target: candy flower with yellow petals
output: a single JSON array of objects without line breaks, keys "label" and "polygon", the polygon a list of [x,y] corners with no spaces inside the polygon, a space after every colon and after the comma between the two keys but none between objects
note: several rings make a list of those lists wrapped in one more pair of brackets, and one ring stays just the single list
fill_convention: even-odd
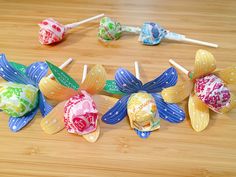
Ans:
[{"label": "candy flower with yellow petals", "polygon": [[166,89],[162,91],[162,95],[165,101],[170,102],[180,102],[189,96],[188,105],[188,109],[192,127],[195,131],[199,132],[205,129],[208,125],[210,116],[209,113],[209,109],[217,113],[225,113],[231,110],[236,107],[236,97],[230,90],[227,86],[227,84],[236,84],[236,66],[235,66],[220,70],[216,70],[216,61],[213,55],[209,52],[205,50],[199,50],[196,52],[194,68],[193,72],[188,71],[183,67],[172,60],[169,60],[171,64],[184,73],[188,75],[189,80],[185,81],[181,81],[174,86]]}]

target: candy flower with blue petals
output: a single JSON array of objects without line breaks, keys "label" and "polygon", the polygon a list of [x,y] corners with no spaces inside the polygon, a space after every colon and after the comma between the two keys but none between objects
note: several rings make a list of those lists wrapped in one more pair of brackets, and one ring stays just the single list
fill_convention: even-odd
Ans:
[{"label": "candy flower with blue petals", "polygon": [[124,94],[112,108],[107,112],[103,115],[102,119],[105,123],[110,124],[115,124],[121,121],[128,115],[130,122],[130,126],[135,130],[139,137],[143,138],[147,138],[153,130],[159,129],[160,125],[160,118],[161,118],[172,123],[177,123],[182,122],[185,118],[185,113],[177,104],[165,102],[162,97],[159,93],[164,89],[175,85],[177,81],[178,77],[176,70],[172,67],[165,71],[165,72],[155,79],[145,84],[144,84],[137,78],[131,73],[127,70],[122,68],[118,69],[115,75],[115,80],[116,84],[120,91]]},{"label": "candy flower with blue petals", "polygon": [[52,106],[47,103],[44,97],[40,91],[38,87],[38,83],[40,82],[41,78],[47,74],[48,68],[47,64],[44,62],[36,62],[27,67],[23,65],[16,63],[12,62],[8,62],[4,54],[0,54],[0,75],[3,79],[7,81],[0,84],[0,109],[4,112],[10,115],[8,126],[14,133],[20,130],[24,127],[34,118],[37,113],[39,108],[41,113],[43,117],[47,115],[51,110]]}]

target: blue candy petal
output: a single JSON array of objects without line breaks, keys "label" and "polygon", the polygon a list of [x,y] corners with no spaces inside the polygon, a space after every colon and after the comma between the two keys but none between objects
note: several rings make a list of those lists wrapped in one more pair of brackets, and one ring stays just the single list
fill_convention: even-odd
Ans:
[{"label": "blue candy petal", "polygon": [[157,94],[153,93],[152,96],[154,97],[157,107],[159,115],[162,119],[166,120],[173,123],[178,123],[182,122],[185,118],[185,114],[183,110],[176,104],[167,103],[165,102],[160,94]]},{"label": "blue candy petal", "polygon": [[35,109],[26,115],[22,117],[10,117],[9,120],[8,124],[11,131],[16,132],[20,130],[30,122],[35,116],[37,114],[38,108]]},{"label": "blue candy petal", "polygon": [[4,54],[0,54],[0,76],[7,81],[12,82],[23,84],[33,84],[33,82],[25,75],[21,72],[12,67],[8,61],[7,60]]},{"label": "blue candy petal", "polygon": [[141,138],[145,139],[149,137],[151,133],[151,131],[142,131],[135,129],[134,129],[138,136]]},{"label": "blue candy petal", "polygon": [[115,124],[119,122],[124,119],[124,118],[127,114],[127,102],[130,96],[131,95],[125,95],[127,96],[123,96],[109,111],[103,115],[102,119],[105,123],[110,124]]},{"label": "blue candy petal", "polygon": [[142,82],[138,79],[131,73],[127,70],[122,68],[119,68],[116,72],[115,76],[115,80],[117,85],[120,90],[121,91],[128,94],[132,93],[137,92],[142,88]]},{"label": "blue candy petal", "polygon": [[43,77],[47,74],[48,70],[48,65],[44,62],[36,62],[34,63],[33,63],[29,66],[28,66],[26,70],[26,74],[33,82],[34,80],[34,84],[36,87],[42,78]]},{"label": "blue candy petal", "polygon": [[39,95],[39,105],[40,111],[43,117],[45,117],[53,108],[49,103],[48,104],[43,94],[40,92]]},{"label": "blue candy petal", "polygon": [[156,93],[161,91],[165,88],[167,88],[173,86],[177,83],[178,76],[177,72],[175,68],[171,67],[172,68],[167,69],[164,73],[155,79],[143,85],[143,90],[147,91],[149,93]]}]

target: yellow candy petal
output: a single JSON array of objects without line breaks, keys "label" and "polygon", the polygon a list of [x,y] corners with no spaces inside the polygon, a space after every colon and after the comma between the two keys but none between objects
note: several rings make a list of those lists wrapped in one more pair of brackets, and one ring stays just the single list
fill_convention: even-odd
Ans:
[{"label": "yellow candy petal", "polygon": [[230,93],[231,97],[230,98],[230,105],[221,109],[220,112],[220,113],[224,113],[228,112],[233,109],[236,108],[236,96],[232,93]]},{"label": "yellow candy petal", "polygon": [[83,138],[85,138],[88,142],[92,143],[96,142],[100,134],[100,126],[99,121],[98,119],[97,129],[94,131],[90,133],[83,135],[82,134]]},{"label": "yellow candy petal", "polygon": [[214,72],[214,74],[218,76],[220,78],[225,82],[228,84],[232,84],[236,83],[236,65],[235,67],[231,67],[221,70]]},{"label": "yellow candy petal", "polygon": [[216,62],[214,56],[209,52],[205,50],[199,49],[196,53],[195,59],[194,72],[193,78],[197,78],[211,73],[216,69]]},{"label": "yellow candy petal", "polygon": [[118,100],[117,98],[109,97],[111,96],[99,95],[93,95],[92,97],[96,104],[98,112],[102,114],[105,114]]},{"label": "yellow candy petal", "polygon": [[206,104],[203,103],[198,97],[194,95],[190,95],[188,104],[189,114],[192,126],[195,131],[199,132],[205,129],[207,126],[209,122],[209,109]]},{"label": "yellow candy petal", "polygon": [[161,93],[163,98],[166,102],[173,103],[178,103],[182,101],[188,97],[191,93],[193,88],[193,82],[191,80],[187,79],[185,79],[179,76],[178,82],[175,86],[164,89]]},{"label": "yellow candy petal", "polygon": [[90,70],[85,80],[81,85],[81,89],[84,90],[86,90],[88,93],[93,94],[100,92],[104,88],[106,81],[106,72],[104,68],[100,65],[96,65]]},{"label": "yellow candy petal", "polygon": [[63,101],[54,107],[54,108],[47,116],[42,119],[41,124],[40,122],[41,127],[45,133],[50,134],[54,134],[58,132],[63,129],[65,125],[64,122],[64,106],[66,102],[67,101]]},{"label": "yellow candy petal", "polygon": [[46,77],[43,77],[40,82],[39,85],[39,87],[42,93],[49,99],[51,99],[57,101],[63,101],[68,99],[73,96],[77,94],[78,92],[70,88],[63,86],[56,81]]}]

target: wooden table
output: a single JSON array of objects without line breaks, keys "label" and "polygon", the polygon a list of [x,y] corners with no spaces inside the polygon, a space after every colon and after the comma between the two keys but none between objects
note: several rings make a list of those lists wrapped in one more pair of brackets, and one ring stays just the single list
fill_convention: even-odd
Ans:
[{"label": "wooden table", "polygon": [[[206,49],[213,53],[217,61],[218,68],[222,68],[236,64],[236,10],[236,2],[232,0],[221,1],[217,0],[194,1],[184,0],[162,0],[154,1],[150,0],[140,1],[133,0],[109,1],[65,0],[61,1],[35,0],[0,0],[0,45],[1,53],[5,53],[8,59],[28,65],[35,61],[49,60],[58,66],[69,57],[76,59],[66,70],[77,82],[81,80],[83,64],[93,65],[97,63],[103,64],[107,70],[110,79],[113,78],[115,70],[122,66],[134,72],[133,62],[137,59],[140,63],[142,80],[145,82],[160,74],[169,67],[168,59],[172,58],[192,70],[196,49]],[[64,130],[55,135],[47,135],[40,129],[40,114],[28,126],[18,133],[12,133],[8,128],[8,116],[1,112],[0,127],[0,176],[5,177],[15,176],[20,177],[41,177],[108,176],[134,176],[138,177],[149,176],[228,176],[236,176],[236,110],[222,116],[212,113],[209,127],[201,133],[194,132],[190,125],[189,118],[181,124],[175,125],[162,121],[160,130],[156,131],[146,140],[141,139],[130,129],[127,119],[114,126],[101,124],[102,135],[96,144],[90,144],[80,137],[68,133]],[[92,22],[70,31],[64,41],[56,45],[50,46],[39,45],[37,23],[48,17],[52,17],[64,24],[103,13],[125,24],[139,26],[146,21],[158,22],[168,29],[198,39],[219,44],[217,49],[200,46],[169,41],[163,41],[160,45],[152,47],[142,45],[137,41],[138,35],[124,35],[120,40],[104,44],[97,39],[98,21]]]}]

